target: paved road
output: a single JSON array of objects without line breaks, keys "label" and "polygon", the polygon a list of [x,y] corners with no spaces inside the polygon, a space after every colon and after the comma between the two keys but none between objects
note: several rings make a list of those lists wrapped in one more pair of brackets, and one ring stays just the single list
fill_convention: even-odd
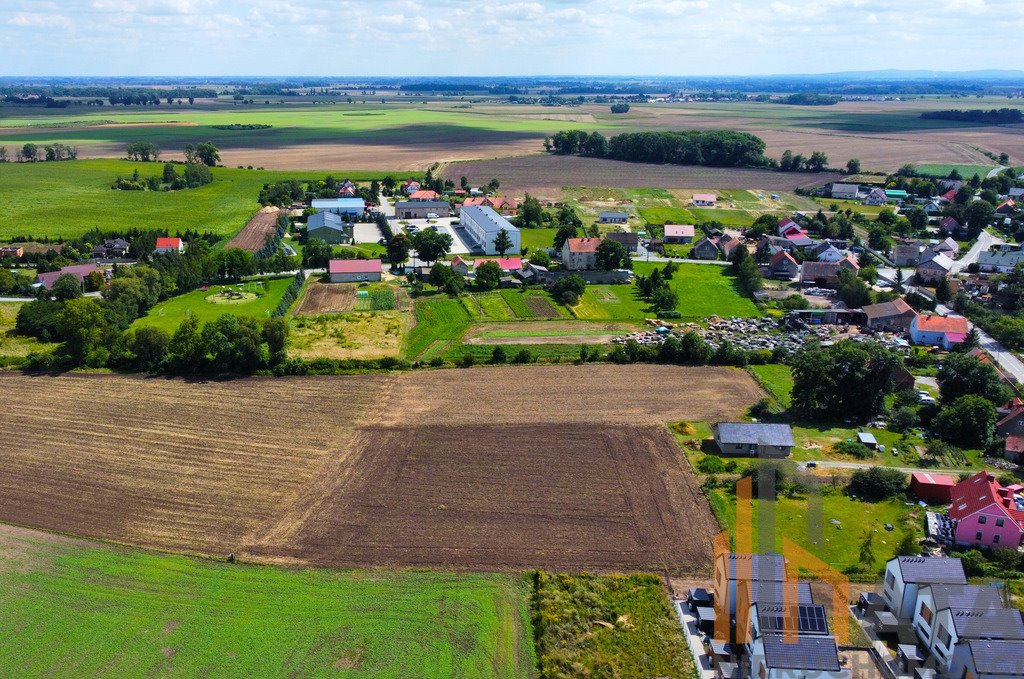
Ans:
[{"label": "paved road", "polygon": [[1005,243],[1002,239],[995,236],[986,231],[982,231],[975,243],[968,252],[954,262],[952,273],[955,274],[959,273],[971,264],[977,262],[981,254],[988,251],[994,245]]},{"label": "paved road", "polygon": [[990,170],[986,176],[986,178],[991,178],[995,177],[1004,170],[1009,169],[1005,166],[1000,166],[991,170]]},{"label": "paved road", "polygon": [[[969,326],[977,330],[979,335],[980,347],[990,354],[1001,370],[1009,377],[1019,383],[1024,384],[1024,363],[1016,356],[978,326],[969,322]],[[944,305],[940,304],[935,308],[938,313],[945,315],[960,316],[956,312]]]}]

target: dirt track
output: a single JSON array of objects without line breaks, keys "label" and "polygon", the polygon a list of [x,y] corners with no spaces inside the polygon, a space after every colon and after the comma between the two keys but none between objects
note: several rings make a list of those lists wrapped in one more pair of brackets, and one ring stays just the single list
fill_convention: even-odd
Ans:
[{"label": "dirt track", "polygon": [[231,552],[256,560],[343,566],[385,565],[499,569],[532,567],[612,569],[655,568],[687,574],[708,568],[714,521],[681,455],[662,425],[666,420],[730,418],[762,395],[749,376],[736,370],[603,365],[487,368],[371,376],[241,380],[210,383],[106,376],[53,378],[0,374],[0,387],[11,406],[0,412],[0,440],[17,443],[0,447],[0,521],[163,549],[219,555]]},{"label": "dirt track", "polygon": [[258,253],[264,246],[268,236],[272,236],[276,233],[279,209],[268,205],[255,213],[243,229],[226,245],[224,249],[239,248]]}]

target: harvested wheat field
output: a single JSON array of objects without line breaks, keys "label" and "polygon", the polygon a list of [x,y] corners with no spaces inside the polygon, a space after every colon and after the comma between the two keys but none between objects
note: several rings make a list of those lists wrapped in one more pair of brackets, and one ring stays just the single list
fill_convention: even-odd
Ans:
[{"label": "harvested wheat field", "polygon": [[258,253],[264,246],[268,237],[273,237],[276,232],[278,215],[280,211],[278,207],[268,206],[256,212],[242,230],[226,245],[224,249],[239,248]]},{"label": "harvested wheat field", "polygon": [[659,568],[675,574],[707,569],[714,522],[685,461],[663,424],[672,420],[716,420],[734,416],[764,395],[746,373],[731,369],[601,365],[503,367],[366,376],[196,382],[111,376],[32,377],[12,374],[0,376],[8,407],[0,415],[0,440],[18,443],[0,448],[0,521],[154,548],[219,556],[230,552],[258,561],[342,566],[429,566],[499,570],[531,567],[608,569]]}]

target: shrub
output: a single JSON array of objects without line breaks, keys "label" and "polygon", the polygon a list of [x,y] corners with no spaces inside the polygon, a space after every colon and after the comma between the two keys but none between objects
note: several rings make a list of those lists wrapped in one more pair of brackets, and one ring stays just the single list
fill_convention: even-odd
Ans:
[{"label": "shrub", "polygon": [[868,469],[859,469],[854,472],[848,487],[850,494],[868,501],[879,501],[899,496],[905,492],[907,481],[905,475],[898,470],[880,467],[872,467]]},{"label": "shrub", "polygon": [[535,360],[532,354],[527,348],[522,348],[517,352],[513,358],[513,363],[520,364],[526,364],[531,363]]},{"label": "shrub", "polygon": [[833,445],[833,450],[838,453],[855,457],[859,459],[869,459],[874,455],[873,451],[866,446],[856,441],[843,441]]},{"label": "shrub", "polygon": [[505,350],[502,346],[498,345],[499,346],[495,346],[492,352],[491,361],[492,364],[505,364],[507,361],[507,354]]}]

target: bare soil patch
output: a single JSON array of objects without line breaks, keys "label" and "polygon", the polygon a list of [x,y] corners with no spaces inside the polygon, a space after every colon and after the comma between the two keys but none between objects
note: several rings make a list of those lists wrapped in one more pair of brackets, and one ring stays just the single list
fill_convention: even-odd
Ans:
[{"label": "bare soil patch", "polygon": [[239,248],[258,253],[264,246],[268,236],[272,237],[276,233],[279,208],[272,206],[267,206],[256,212],[242,230],[226,245],[224,249]]},{"label": "bare soil patch", "polygon": [[353,284],[327,284],[316,281],[311,281],[296,315],[314,315],[328,313],[340,313],[350,311],[354,308],[356,300],[357,286]]},{"label": "bare soil patch", "polygon": [[559,156],[546,154],[491,160],[460,162],[447,165],[443,171],[446,178],[497,176],[501,178],[502,188],[516,194],[527,192],[549,199],[560,198],[562,187],[577,186],[628,188],[689,188],[696,187],[715,189],[757,187],[765,190],[790,191],[796,188],[815,186],[841,178],[839,174],[782,173],[768,170],[644,164],[573,156]]},{"label": "bare soil patch", "polygon": [[[464,343],[479,345],[525,345],[560,344],[606,344],[625,333],[636,330],[636,325],[621,323],[590,323],[571,321],[522,321],[511,323],[475,324],[463,338]],[[600,330],[605,332],[595,333]]]},{"label": "bare soil patch", "polygon": [[525,301],[527,306],[534,315],[539,318],[556,318],[560,316],[547,298],[535,296],[526,296]]},{"label": "bare soil patch", "polygon": [[[591,365],[502,367],[365,376],[194,382],[114,376],[36,377],[0,374],[0,388],[11,406],[0,411],[0,439],[18,443],[0,448],[0,521],[149,547],[222,557],[229,552],[259,561],[337,566],[387,565],[503,569],[537,566],[603,569],[664,568],[673,573],[706,572],[715,525],[681,455],[663,426],[666,421],[731,419],[764,395],[745,372],[721,368]],[[549,406],[556,393],[561,407]]]}]

